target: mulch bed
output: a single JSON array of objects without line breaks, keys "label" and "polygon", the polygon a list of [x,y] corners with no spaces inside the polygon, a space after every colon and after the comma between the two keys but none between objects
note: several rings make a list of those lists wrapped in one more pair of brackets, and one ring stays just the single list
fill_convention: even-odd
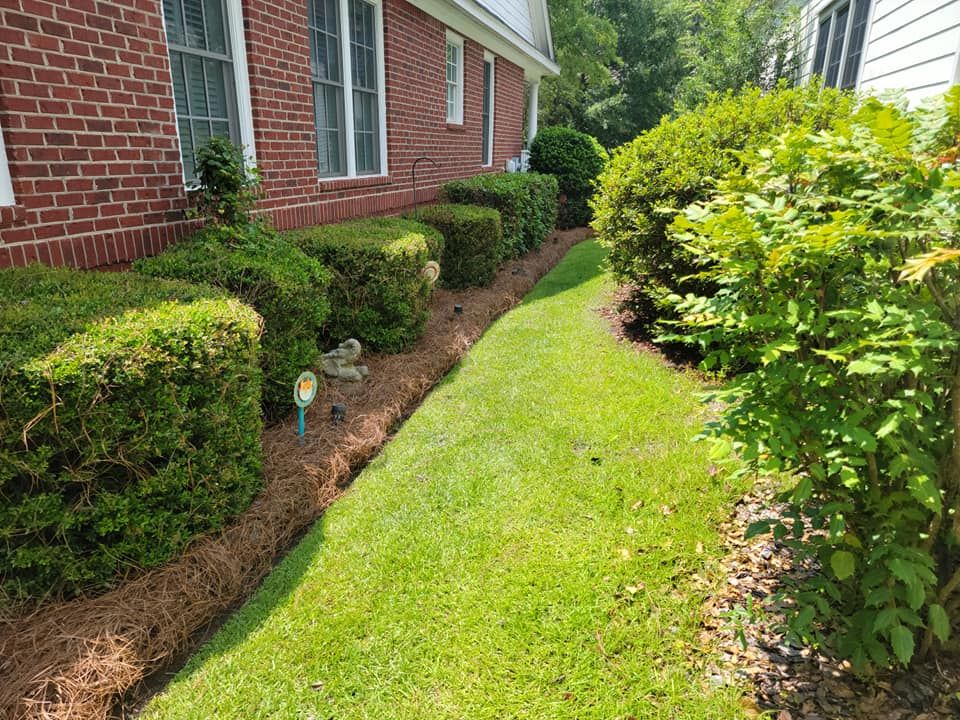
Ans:
[{"label": "mulch bed", "polygon": [[[784,720],[941,720],[960,718],[960,657],[947,657],[918,664],[906,672],[883,672],[868,681],[853,675],[848,664],[815,649],[791,645],[783,635],[785,605],[778,605],[773,596],[818,568],[796,560],[789,549],[768,536],[744,540],[749,524],[771,516],[777,507],[776,492],[772,482],[760,480],[752,492],[739,501],[730,520],[720,528],[726,544],[726,555],[718,572],[727,580],[720,591],[706,599],[701,646],[715,649],[719,656],[705,668],[709,684],[746,687],[745,714]],[[611,306],[602,311],[616,337],[643,352],[654,352],[672,367],[691,367],[688,363],[664,353],[647,339],[629,309],[630,289],[620,289]]]},{"label": "mulch bed", "polygon": [[[44,606],[26,616],[0,619],[0,713],[9,718],[84,719],[110,717],[120,697],[194,643],[209,624],[249,596],[277,559],[342,492],[357,471],[373,458],[393,430],[467,351],[494,319],[513,307],[575,245],[590,235],[585,228],[555,233],[542,248],[504,266],[490,287],[459,292],[436,290],[426,331],[410,351],[398,355],[364,357],[371,376],[360,386],[328,384],[307,413],[306,443],[297,445],[295,416],[263,432],[265,489],[249,509],[221,534],[198,542],[178,560],[130,579],[107,594]],[[334,425],[330,420],[330,406],[334,402],[347,404],[347,421]],[[463,305],[463,314],[453,314],[454,303]]]}]

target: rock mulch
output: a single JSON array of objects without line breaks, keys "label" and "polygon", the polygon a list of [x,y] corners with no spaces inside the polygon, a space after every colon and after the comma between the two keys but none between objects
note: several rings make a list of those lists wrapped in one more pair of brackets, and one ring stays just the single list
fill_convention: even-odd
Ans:
[{"label": "rock mulch", "polygon": [[[855,676],[848,664],[815,649],[793,645],[783,636],[784,610],[772,597],[816,568],[796,559],[790,549],[768,536],[745,540],[745,532],[751,523],[771,516],[771,509],[776,507],[776,492],[771,482],[759,481],[753,491],[738,502],[730,519],[721,529],[728,549],[718,574],[726,580],[721,590],[705,601],[701,646],[718,649],[720,655],[704,667],[709,685],[736,685],[743,688],[745,715],[788,720],[943,720],[960,718],[960,657],[941,658],[922,663],[906,672],[883,672],[867,680]],[[637,347],[638,351],[656,353],[672,366],[690,368],[689,359],[666,354],[650,342],[629,310],[630,289],[617,291],[611,306],[601,311],[616,337]]]}]

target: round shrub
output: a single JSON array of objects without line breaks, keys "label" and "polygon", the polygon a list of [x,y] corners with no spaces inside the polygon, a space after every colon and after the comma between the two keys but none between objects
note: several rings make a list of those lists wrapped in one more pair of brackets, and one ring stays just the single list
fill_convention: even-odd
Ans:
[{"label": "round shrub", "polygon": [[227,290],[255,308],[265,320],[260,357],[264,377],[262,397],[265,415],[273,420],[291,410],[291,386],[301,372],[314,366],[320,353],[316,341],[331,310],[326,291],[331,276],[321,263],[279,237],[275,231],[256,222],[245,225],[208,225],[190,238],[174,245],[157,257],[137,261],[133,266],[138,272],[156,277],[179,279],[213,285]]},{"label": "round shrub", "polygon": [[0,270],[0,498],[0,606],[48,596],[64,596],[105,589],[122,573],[161,564],[181,552],[194,537],[221,528],[229,518],[245,509],[261,486],[260,385],[257,350],[260,321],[253,310],[216,289],[153,279],[134,273],[103,273],[36,267]]},{"label": "round shrub", "polygon": [[815,131],[832,127],[848,118],[856,101],[850,94],[813,84],[795,88],[782,85],[766,94],[755,88],[736,94],[715,95],[703,106],[662,123],[618,149],[598,180],[598,191],[592,203],[595,217],[592,223],[600,242],[609,249],[608,262],[619,282],[635,286],[636,313],[656,332],[663,329],[659,322],[677,318],[669,299],[672,295],[709,294],[712,285],[697,275],[703,269],[682,244],[671,237],[667,230],[675,217],[689,204],[709,197],[715,180],[741,165],[739,151],[762,144],[771,134],[796,125]]},{"label": "round shrub", "polygon": [[444,237],[444,249],[441,264],[441,283],[448,288],[459,289],[474,286],[486,286],[494,279],[498,265],[498,254],[503,236],[499,212],[493,209],[470,205],[442,204],[425,208],[420,211],[419,219],[442,233]]},{"label": "round shrub", "polygon": [[591,219],[590,199],[594,193],[595,182],[608,160],[608,155],[595,138],[569,127],[556,126],[544,128],[537,133],[530,147],[530,166],[533,171],[552,175],[557,178],[561,196],[558,217],[558,225],[561,229],[586,225]]},{"label": "round shrub", "polygon": [[355,338],[374,351],[398,352],[408,347],[422,332],[428,317],[428,307],[432,286],[421,273],[428,260],[440,261],[443,249],[443,237],[437,230],[413,220],[398,218],[373,218],[330,225],[317,226],[286,232],[284,237],[330,269],[332,278],[329,288],[331,314],[322,334],[325,342],[334,345],[348,338]]}]

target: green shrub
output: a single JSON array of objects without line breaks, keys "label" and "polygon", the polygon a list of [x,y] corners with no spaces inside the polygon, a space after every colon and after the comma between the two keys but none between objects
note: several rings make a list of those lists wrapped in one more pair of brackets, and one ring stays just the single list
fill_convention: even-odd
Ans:
[{"label": "green shrub", "polygon": [[618,281],[636,286],[636,314],[658,331],[657,321],[675,319],[669,297],[690,292],[701,294],[710,291],[702,279],[694,276],[699,268],[694,257],[666,233],[672,219],[690,203],[708,198],[716,179],[740,165],[738,151],[763,143],[770,134],[796,124],[812,131],[833,126],[851,113],[853,97],[813,83],[797,88],[781,86],[765,95],[755,88],[739,94],[713,95],[706,105],[659,124],[614,152],[613,158],[598,180],[598,191],[593,201],[595,217],[592,224],[600,242],[609,249],[608,263]]},{"label": "green shrub", "polygon": [[428,317],[428,305],[432,286],[421,273],[428,260],[440,261],[444,239],[436,230],[413,220],[397,218],[373,218],[332,225],[319,226],[287,232],[284,236],[308,255],[321,261],[333,273],[329,290],[331,314],[323,336],[328,343],[335,344],[353,336],[374,351],[398,352],[409,346],[421,333]]},{"label": "green shrub", "polygon": [[301,372],[316,365],[320,352],[316,343],[331,309],[326,292],[331,275],[321,263],[282,239],[271,229],[252,223],[246,226],[208,225],[192,237],[174,245],[157,257],[137,261],[133,266],[137,271],[151,276],[207,283],[230,291],[259,312],[265,321],[260,356],[264,377],[262,396],[264,411],[268,418],[280,417],[291,410],[292,385]]},{"label": "green shrub", "polygon": [[503,243],[499,255],[500,260],[517,257],[532,249],[539,247],[555,227],[558,201],[558,184],[553,176],[534,173],[510,173],[506,174],[482,174],[469,179],[452,181],[442,186],[441,199],[445,202],[457,204],[471,204],[494,208],[500,212],[503,231]]},{"label": "green shrub", "polygon": [[261,485],[260,413],[259,408],[260,376],[256,358],[259,320],[253,310],[213,289],[147,278],[133,273],[99,273],[39,267],[0,270],[0,604],[102,589],[131,568],[153,567],[180,553],[192,538],[218,528],[247,506]]},{"label": "green shrub", "polygon": [[198,149],[196,155],[196,172],[199,188],[190,195],[195,204],[192,215],[206,218],[211,224],[244,225],[251,222],[250,213],[254,206],[260,189],[260,174],[257,168],[248,167],[242,147],[236,145],[228,138],[214,136],[203,146]]},{"label": "green shrub", "polygon": [[692,207],[677,222],[680,239],[705,258],[708,277],[719,291],[678,304],[688,331],[711,352],[707,362],[725,363],[730,353],[752,367],[713,397],[724,402],[722,416],[706,433],[745,462],[744,472],[786,473],[795,477],[784,512],[751,528],[752,533],[770,531],[800,552],[799,563],[813,555],[821,568],[793,593],[792,630],[800,639],[827,644],[859,669],[907,663],[948,638],[960,608],[960,541],[957,514],[960,498],[960,241],[960,170],[956,164],[960,134],[960,86],[927,110],[908,112],[870,100],[845,129],[817,135],[795,129],[746,157],[746,168],[722,181],[714,201]]},{"label": "green shrub", "polygon": [[456,289],[490,284],[495,276],[498,265],[498,255],[503,236],[499,212],[490,208],[468,205],[443,204],[422,208],[418,219],[441,232],[444,238],[444,249],[441,264],[441,282],[446,287]]},{"label": "green shrub", "polygon": [[556,126],[544,128],[537,133],[530,147],[530,168],[534,171],[555,176],[558,181],[560,196],[558,223],[559,228],[570,228],[586,225],[592,217],[589,201],[594,193],[595,182],[609,158],[606,152],[593,137],[569,127]]}]

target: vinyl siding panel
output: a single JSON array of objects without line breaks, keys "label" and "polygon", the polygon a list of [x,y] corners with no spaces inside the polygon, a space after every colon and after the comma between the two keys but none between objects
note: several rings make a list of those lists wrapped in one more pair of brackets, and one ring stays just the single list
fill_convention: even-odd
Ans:
[{"label": "vinyl siding panel", "polygon": [[528,0],[478,0],[478,4],[487,9],[534,46],[538,45],[534,32],[531,9]]},{"label": "vinyl siding panel", "polygon": [[[890,90],[903,90],[912,104],[944,90],[957,81],[958,59],[960,55],[960,0],[874,0],[872,13],[858,85],[865,92],[878,93]],[[819,15],[836,4],[830,1],[816,0],[805,4],[801,11],[801,45],[804,59],[800,81],[807,81],[811,74]]]}]

